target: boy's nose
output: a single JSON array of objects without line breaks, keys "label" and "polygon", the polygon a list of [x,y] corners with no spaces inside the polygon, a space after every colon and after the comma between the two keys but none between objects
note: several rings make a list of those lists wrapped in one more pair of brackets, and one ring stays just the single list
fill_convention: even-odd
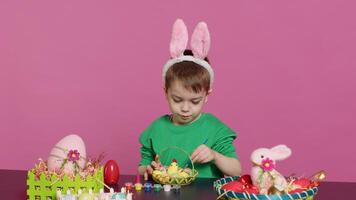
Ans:
[{"label": "boy's nose", "polygon": [[188,112],[189,111],[189,107],[188,102],[187,104],[186,102],[182,104],[181,111],[184,112]]}]

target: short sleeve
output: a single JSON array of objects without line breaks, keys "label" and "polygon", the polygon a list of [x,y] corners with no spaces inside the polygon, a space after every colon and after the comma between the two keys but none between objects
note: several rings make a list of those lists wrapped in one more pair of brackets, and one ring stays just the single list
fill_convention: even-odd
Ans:
[{"label": "short sleeve", "polygon": [[141,144],[140,152],[141,156],[141,160],[139,164],[139,166],[143,166],[150,165],[153,160],[154,155],[152,147],[152,141],[150,135],[151,132],[152,134],[152,129],[151,127],[147,127],[141,135],[139,139],[139,141]]},{"label": "short sleeve", "polygon": [[225,156],[235,158],[237,159],[238,158],[236,154],[235,148],[233,144],[233,142],[236,138],[236,134],[234,131],[227,127],[222,127],[217,133],[215,137],[215,143],[212,147],[212,149],[224,155]]}]

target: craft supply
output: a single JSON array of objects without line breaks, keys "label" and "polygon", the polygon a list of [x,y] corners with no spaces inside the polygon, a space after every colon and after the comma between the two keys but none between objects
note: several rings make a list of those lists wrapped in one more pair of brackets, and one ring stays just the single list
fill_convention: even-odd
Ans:
[{"label": "craft supply", "polygon": [[162,187],[162,185],[160,184],[154,184],[153,187],[155,192],[160,192],[160,191]]},{"label": "craft supply", "polygon": [[165,192],[169,192],[171,189],[171,185],[166,184],[164,185],[163,186]]},{"label": "craft supply", "polygon": [[129,192],[128,193],[126,196],[126,200],[132,200],[133,198],[133,194]]},{"label": "craft supply", "polygon": [[141,183],[135,183],[134,187],[135,185],[135,190],[137,191],[141,191],[143,186]]},{"label": "craft supply", "polygon": [[125,187],[121,187],[121,191],[120,189],[121,193],[126,193],[126,188]]},{"label": "craft supply", "polygon": [[133,186],[132,182],[126,182],[125,185],[126,191],[131,191]]},{"label": "craft supply", "polygon": [[141,191],[143,186],[141,183],[140,179],[140,175],[138,174],[137,173],[135,182],[134,186],[136,191]]},{"label": "craft supply", "polygon": [[145,183],[143,187],[144,187],[144,191],[146,192],[150,192],[152,188],[152,183]]},{"label": "craft supply", "polygon": [[181,188],[181,186],[179,185],[173,185],[172,188],[175,193],[179,193]]}]

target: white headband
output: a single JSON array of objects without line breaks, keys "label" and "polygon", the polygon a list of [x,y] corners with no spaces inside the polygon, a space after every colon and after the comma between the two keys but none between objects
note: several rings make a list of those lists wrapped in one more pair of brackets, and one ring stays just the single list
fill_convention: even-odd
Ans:
[{"label": "white headband", "polygon": [[190,61],[195,63],[205,68],[209,72],[210,78],[210,87],[211,89],[214,79],[214,74],[213,70],[211,66],[208,62],[203,59],[207,57],[210,46],[210,35],[207,26],[206,22],[200,22],[196,27],[192,35],[191,40],[191,48],[194,56],[186,55],[182,55],[187,47],[188,39],[188,34],[187,27],[181,19],[177,19],[173,26],[172,36],[170,44],[170,53],[172,58],[164,65],[162,73],[163,83],[165,83],[165,79],[167,71],[173,65],[185,61]]}]

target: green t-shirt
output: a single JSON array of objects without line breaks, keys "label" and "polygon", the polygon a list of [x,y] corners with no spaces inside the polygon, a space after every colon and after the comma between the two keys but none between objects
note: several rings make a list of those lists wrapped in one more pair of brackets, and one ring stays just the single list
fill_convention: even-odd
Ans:
[{"label": "green t-shirt", "polygon": [[[139,165],[150,165],[156,154],[160,154],[160,159],[163,165],[167,166],[171,163],[173,159],[176,159],[180,167],[191,166],[191,164],[188,156],[200,145],[204,143],[212,149],[228,157],[238,158],[232,143],[236,136],[235,132],[229,128],[213,115],[208,113],[203,113],[198,120],[186,125],[176,125],[171,122],[169,115],[165,115],[155,120],[149,127],[144,130],[139,139],[142,146],[141,149],[141,161]],[[223,175],[221,171],[212,162],[202,164],[194,163],[194,167],[199,172],[198,177],[222,177]]]}]

